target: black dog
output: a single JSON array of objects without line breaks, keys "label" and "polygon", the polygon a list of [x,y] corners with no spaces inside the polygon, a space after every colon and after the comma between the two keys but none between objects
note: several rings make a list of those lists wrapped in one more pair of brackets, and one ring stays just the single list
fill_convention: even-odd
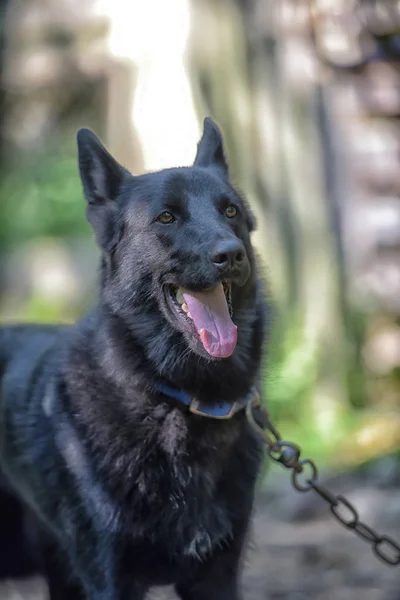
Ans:
[{"label": "black dog", "polygon": [[133,177],[111,157],[93,133],[86,129],[78,132],[79,163],[89,218],[101,251],[101,281],[98,304],[88,316],[73,327],[12,326],[0,329],[0,459],[4,488],[22,503],[24,518],[16,533],[23,539],[32,569],[40,569],[48,579],[52,599],[140,600],[152,585],[174,584],[180,597],[187,600],[238,600],[238,576],[241,553],[252,507],[254,488],[261,457],[260,445],[247,423],[244,408],[259,377],[266,318],[265,304],[249,235],[254,225],[248,206],[230,182],[219,128],[207,118],[193,167],[172,169]]}]

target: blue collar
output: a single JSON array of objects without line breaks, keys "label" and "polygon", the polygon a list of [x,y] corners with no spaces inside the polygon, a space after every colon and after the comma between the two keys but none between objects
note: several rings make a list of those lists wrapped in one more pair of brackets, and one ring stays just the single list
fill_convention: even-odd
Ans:
[{"label": "blue collar", "polygon": [[168,385],[157,384],[156,387],[158,391],[164,395],[177,401],[187,407],[190,412],[199,416],[217,419],[229,419],[242,409],[243,411],[254,398],[258,398],[258,390],[253,386],[248,394],[243,398],[235,402],[225,401],[221,401],[215,404],[209,404],[193,397],[183,391]]}]

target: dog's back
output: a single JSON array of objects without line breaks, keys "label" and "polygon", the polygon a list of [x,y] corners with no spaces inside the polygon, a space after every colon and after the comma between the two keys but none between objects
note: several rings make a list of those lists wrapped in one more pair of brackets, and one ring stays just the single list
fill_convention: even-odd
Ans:
[{"label": "dog's back", "polygon": [[46,352],[54,343],[62,331],[66,330],[65,326],[52,325],[26,324],[11,325],[0,327],[0,372],[3,372],[6,365],[16,358],[24,356],[27,358],[38,358],[42,352]]},{"label": "dog's back", "polygon": [[[1,533],[0,546],[0,579],[6,578],[25,577],[40,571],[40,555],[36,542],[36,522],[32,513],[23,503],[6,476],[0,468],[0,529]],[[3,400],[6,396],[4,386],[13,386],[24,387],[28,390],[34,371],[43,358],[51,351],[65,327],[50,325],[25,324],[4,326],[0,328],[0,422],[4,411]],[[7,381],[2,380],[7,371]]]}]

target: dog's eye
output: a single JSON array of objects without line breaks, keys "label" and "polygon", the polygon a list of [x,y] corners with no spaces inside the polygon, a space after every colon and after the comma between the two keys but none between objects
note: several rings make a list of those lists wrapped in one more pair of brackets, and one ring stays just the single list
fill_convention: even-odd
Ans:
[{"label": "dog's eye", "polygon": [[225,214],[228,218],[232,218],[236,216],[238,212],[236,207],[234,205],[230,205],[226,208],[225,213]]},{"label": "dog's eye", "polygon": [[175,221],[175,217],[169,212],[168,211],[164,211],[157,217],[157,221],[163,224],[169,224]]}]

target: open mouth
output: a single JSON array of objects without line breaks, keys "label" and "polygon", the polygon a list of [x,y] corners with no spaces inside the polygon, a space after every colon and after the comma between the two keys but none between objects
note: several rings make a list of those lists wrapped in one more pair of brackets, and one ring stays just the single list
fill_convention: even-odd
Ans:
[{"label": "open mouth", "polygon": [[[185,319],[192,320],[192,316],[189,310],[189,306],[185,300],[182,290],[182,288],[175,286],[170,286],[169,291],[172,301],[181,317]],[[230,317],[233,317],[232,298],[231,285],[226,281],[222,282],[223,289],[228,307]],[[212,292],[212,290],[208,290],[201,293],[208,293]]]},{"label": "open mouth", "polygon": [[222,282],[210,289],[198,292],[175,286],[168,286],[169,304],[177,318],[185,325],[209,355],[215,358],[225,358],[231,355],[236,347],[237,339],[237,329],[232,320],[233,314],[231,285],[227,282]]}]

